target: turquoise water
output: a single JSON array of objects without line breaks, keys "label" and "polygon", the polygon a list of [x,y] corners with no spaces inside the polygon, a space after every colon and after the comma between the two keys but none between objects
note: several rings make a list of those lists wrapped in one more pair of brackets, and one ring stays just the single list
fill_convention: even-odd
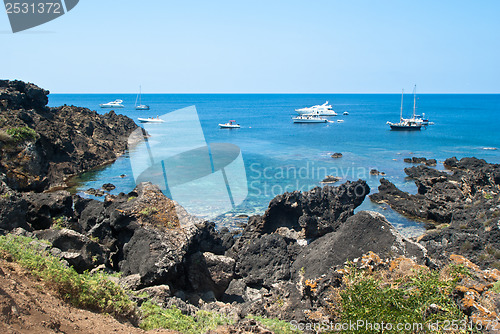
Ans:
[{"label": "turquoise water", "polygon": [[[120,98],[127,108],[115,110],[137,121],[137,117],[153,117],[192,105],[196,106],[206,140],[210,143],[220,142],[238,145],[241,149],[246,168],[249,191],[247,199],[233,211],[216,219],[219,225],[234,226],[238,221],[234,219],[234,215],[262,213],[272,198],[285,191],[308,190],[315,186],[327,175],[335,175],[347,180],[366,179],[374,193],[379,183],[379,176],[369,176],[369,169],[375,169],[385,172],[386,177],[402,189],[414,193],[416,188],[413,182],[406,180],[403,168],[410,166],[402,161],[405,157],[422,156],[440,161],[453,156],[457,157],[474,156],[495,163],[500,163],[500,150],[484,150],[488,147],[500,148],[499,123],[500,95],[418,95],[418,114],[424,113],[436,124],[416,132],[394,132],[386,125],[386,121],[398,121],[401,95],[379,94],[366,95],[362,94],[167,94],[143,95],[143,102],[151,106],[151,111],[138,111],[134,109],[135,95],[119,94],[108,95],[90,94],[51,94],[49,104],[54,107],[64,104],[82,106],[104,113],[110,109],[101,109],[97,105]],[[104,183],[112,182],[118,188],[111,193],[128,192],[135,186],[127,153],[106,169],[83,175],[78,192],[91,187],[98,188]],[[323,103],[328,100],[338,114],[333,120],[343,119],[344,123],[308,124],[293,124],[291,117],[295,115],[294,109]],[[385,206],[372,203],[367,199],[358,210],[373,210],[381,212],[400,230],[408,235],[416,235],[422,232],[422,225],[402,217]],[[241,125],[241,129],[218,129],[218,123],[224,123],[233,118]],[[405,114],[410,117],[413,100],[409,94],[405,99]],[[330,154],[341,151],[343,158],[331,159]],[[341,115],[348,110],[349,116]]]}]

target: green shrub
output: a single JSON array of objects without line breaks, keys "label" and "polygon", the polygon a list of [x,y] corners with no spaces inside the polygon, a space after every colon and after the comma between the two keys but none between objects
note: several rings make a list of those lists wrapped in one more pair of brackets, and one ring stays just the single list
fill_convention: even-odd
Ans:
[{"label": "green shrub", "polygon": [[500,281],[496,281],[498,282],[494,283],[492,290],[496,293],[500,293]]},{"label": "green shrub", "polygon": [[[423,324],[423,330],[427,329],[426,325],[439,321],[466,320],[466,317],[451,297],[451,293],[457,283],[468,271],[460,266],[454,266],[450,268],[450,278],[440,278],[440,273],[436,271],[427,272],[423,271],[419,272],[414,276],[410,276],[396,281],[391,284],[385,284],[381,281],[363,273],[355,273],[348,276],[348,284],[345,290],[340,292],[341,302],[340,314],[342,323],[356,322],[361,320],[368,324],[380,324],[381,322],[395,324]],[[364,326],[362,330],[348,332],[363,333],[373,333]],[[429,312],[433,303],[438,308],[438,312]]]},{"label": "green shrub", "polygon": [[16,142],[33,141],[37,138],[37,134],[36,134],[35,130],[32,129],[27,127],[17,127],[13,128],[7,129],[6,133]]},{"label": "green shrub", "polygon": [[163,308],[156,304],[150,301],[145,301],[140,308],[143,320],[140,325],[141,328],[145,330],[151,330],[159,328],[174,330],[187,334],[192,334],[205,333],[216,328],[221,325],[226,325],[232,323],[231,320],[219,314],[206,311],[198,311],[195,316],[188,316],[183,314],[179,309],[174,306],[168,309]]},{"label": "green shrub", "polygon": [[141,214],[145,216],[149,216],[153,214],[158,212],[158,209],[155,207],[148,207],[138,212]]},{"label": "green shrub", "polygon": [[61,298],[74,306],[100,312],[108,313],[114,315],[126,316],[130,314],[134,311],[135,304],[130,300],[123,289],[108,279],[107,275],[102,273],[97,273],[92,275],[87,272],[79,274],[72,268],[67,267],[57,258],[53,256],[47,251],[43,249],[43,242],[25,237],[8,235],[6,236],[0,236],[0,251],[5,255],[9,255],[15,261],[25,268],[30,270],[33,275],[40,278],[48,286],[58,293]]},{"label": "green shrub", "polygon": [[59,216],[52,219],[53,223],[52,227],[57,230],[60,230],[66,227],[67,223],[67,218],[63,216]]}]

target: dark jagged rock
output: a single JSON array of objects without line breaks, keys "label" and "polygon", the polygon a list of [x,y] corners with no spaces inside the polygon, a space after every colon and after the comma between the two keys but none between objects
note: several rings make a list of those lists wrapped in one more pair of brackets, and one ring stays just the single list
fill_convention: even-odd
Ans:
[{"label": "dark jagged rock", "polygon": [[3,111],[9,109],[16,110],[23,109],[27,110],[34,109],[38,109],[40,110],[46,108],[48,101],[48,97],[49,91],[42,89],[31,83],[27,83],[19,81],[0,80],[0,110]]},{"label": "dark jagged rock", "polygon": [[299,192],[285,193],[276,197],[270,202],[269,207],[262,217],[252,217],[249,222],[243,234],[248,235],[252,233],[262,234],[275,232],[279,228],[286,228],[297,233],[300,238],[315,238],[335,230],[353,214],[355,208],[361,204],[366,196],[370,191],[369,187],[365,181],[360,180],[355,182],[348,181],[338,187],[324,186],[323,188],[317,187],[307,192]]},{"label": "dark jagged rock", "polygon": [[465,255],[483,266],[494,264],[497,260],[491,255],[500,249],[500,230],[496,227],[500,214],[500,165],[490,164],[483,160],[472,158],[464,158],[459,161],[455,157],[445,160],[445,166],[451,169],[453,173],[439,171],[423,166],[417,166],[405,169],[406,174],[415,181],[418,190],[417,194],[413,195],[400,191],[394,184],[382,178],[378,193],[370,196],[372,201],[388,203],[393,209],[403,214],[432,222],[436,225],[442,224],[439,229],[422,237],[420,243],[425,246],[433,257],[445,261],[452,252]]},{"label": "dark jagged rock", "polygon": [[321,183],[335,183],[341,180],[343,178],[339,177],[330,175],[327,175],[326,178],[321,181]]},{"label": "dark jagged rock", "polygon": [[331,155],[331,158],[341,158],[343,156],[342,153],[335,153]]},{"label": "dark jagged rock", "polygon": [[108,191],[114,190],[116,187],[116,186],[110,183],[105,183],[107,184],[103,184],[102,187],[103,190]]},{"label": "dark jagged rock", "polygon": [[382,176],[387,175],[383,172],[381,172],[375,169],[371,169],[373,170],[370,170],[369,174],[372,175],[376,176],[380,175]]},{"label": "dark jagged rock", "polygon": [[85,189],[84,193],[90,195],[98,197],[101,197],[105,195],[105,193],[101,190],[93,188],[90,188],[86,190]]},{"label": "dark jagged rock", "polygon": [[[345,261],[354,259],[369,251],[379,252],[383,257],[389,258],[400,255],[412,257],[420,263],[430,262],[423,247],[401,236],[382,215],[372,212],[360,212],[354,216],[353,211],[362,202],[364,195],[359,191],[359,197],[353,196],[355,188],[363,189],[365,194],[370,191],[365,181],[348,182],[336,188],[331,187],[317,188],[305,193],[287,193],[275,198],[264,215],[251,217],[248,224],[228,254],[236,259],[235,275],[223,297],[223,301],[239,303],[243,314],[257,314],[269,317],[280,317],[290,320],[307,321],[306,314],[316,312],[326,315],[332,287],[340,287],[342,280],[336,269],[343,268]],[[318,220],[327,228],[318,229]],[[276,300],[283,300],[280,306],[276,306]]]},{"label": "dark jagged rock", "polygon": [[192,288],[196,291],[213,291],[215,298],[221,298],[233,278],[234,274],[235,260],[228,257],[207,252],[204,253],[198,252],[193,254],[188,258],[187,271],[187,276]]},{"label": "dark jagged rock", "polygon": [[296,244],[290,244],[281,236],[277,234],[266,234],[256,240],[245,244],[240,250],[235,272],[237,277],[241,277],[247,286],[263,286],[268,288],[277,282],[290,280],[291,276],[291,264],[293,260],[293,256],[297,254],[297,249],[293,251],[292,247],[297,247]]},{"label": "dark jagged rock", "polygon": [[436,166],[437,164],[437,163],[436,159],[428,159],[424,157],[414,157],[410,158],[406,158],[405,157],[404,162],[408,163],[419,164],[424,164],[428,166]]},{"label": "dark jagged rock", "polygon": [[97,242],[93,241],[84,235],[69,229],[62,229],[60,230],[44,230],[36,232],[37,237],[41,239],[45,239],[51,242],[53,246],[63,252],[57,254],[64,259],[79,272],[92,269],[100,264],[104,264],[109,255],[106,253],[106,249],[101,246]]},{"label": "dark jagged rock", "polygon": [[26,220],[26,214],[29,204],[22,196],[22,195],[9,188],[3,180],[6,179],[0,175],[0,233],[11,231],[17,228],[21,228],[28,231],[33,230]]},{"label": "dark jagged rock", "polygon": [[70,176],[86,171],[112,161],[125,151],[128,137],[138,126],[128,117],[116,114],[112,111],[104,115],[100,115],[88,109],[71,106],[64,106],[56,108],[46,107],[48,100],[47,96],[49,92],[29,83],[1,80],[0,85],[0,124],[2,132],[12,128],[19,128],[26,127],[35,131],[36,136],[20,142],[0,140],[0,173],[4,172],[7,176],[6,182],[14,189],[24,191],[29,190],[42,191],[52,187],[65,187],[64,181]]},{"label": "dark jagged rock", "polygon": [[389,222],[379,213],[367,211],[362,211],[351,217],[335,232],[330,233],[316,240],[302,250],[293,264],[293,270],[296,276],[302,270],[306,279],[319,278],[331,268],[343,265],[346,261],[355,259],[371,251],[383,258],[388,258],[401,255],[414,259],[418,263],[426,263],[427,259],[426,250],[420,245],[401,236]]},{"label": "dark jagged rock", "polygon": [[73,211],[72,206],[73,202],[70,193],[65,191],[57,191],[59,192],[47,193],[25,193],[24,197],[30,204],[27,213],[27,220],[34,230],[49,229],[56,218],[63,217],[73,217]]}]

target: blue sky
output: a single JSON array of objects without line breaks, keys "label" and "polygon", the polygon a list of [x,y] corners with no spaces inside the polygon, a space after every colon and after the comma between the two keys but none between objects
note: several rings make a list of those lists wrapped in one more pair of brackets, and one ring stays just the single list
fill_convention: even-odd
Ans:
[{"label": "blue sky", "polygon": [[293,93],[343,93],[398,93],[402,87],[409,89],[416,83],[421,93],[499,93],[500,19],[500,1],[428,0],[411,1],[407,0],[327,0],[181,1],[152,0],[142,1],[82,0],[73,10],[58,19],[25,32],[12,34],[5,11],[0,12],[0,38],[2,47],[0,77],[33,82],[56,93],[72,93],[136,92],[140,83],[145,93],[200,93],[204,92]]}]

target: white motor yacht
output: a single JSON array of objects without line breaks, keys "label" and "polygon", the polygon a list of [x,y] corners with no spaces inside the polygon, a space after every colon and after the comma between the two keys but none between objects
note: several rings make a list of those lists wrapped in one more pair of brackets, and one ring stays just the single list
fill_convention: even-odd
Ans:
[{"label": "white motor yacht", "polygon": [[158,117],[155,118],[138,118],[138,120],[142,123],[161,123],[166,122]]},{"label": "white motor yacht", "polygon": [[123,101],[124,100],[119,99],[115,100],[115,101],[102,104],[100,104],[100,107],[103,108],[124,108]]},{"label": "white motor yacht", "polygon": [[320,105],[316,105],[311,107],[307,107],[294,110],[300,115],[305,115],[315,113],[317,112],[319,115],[324,116],[336,116],[337,114],[333,109],[331,105],[328,104],[327,100],[324,104]]}]

